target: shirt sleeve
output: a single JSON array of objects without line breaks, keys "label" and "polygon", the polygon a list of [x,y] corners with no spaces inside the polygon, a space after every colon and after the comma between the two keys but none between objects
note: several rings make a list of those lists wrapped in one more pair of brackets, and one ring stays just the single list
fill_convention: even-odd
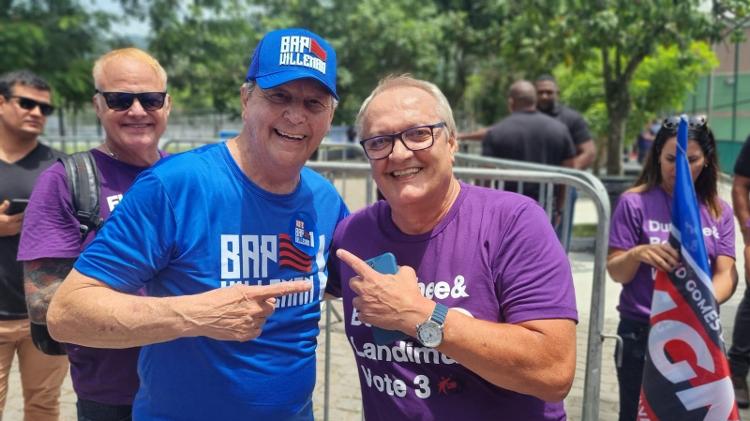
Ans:
[{"label": "shirt sleeve", "polygon": [[[344,220],[338,223],[334,233],[331,249],[327,263],[328,275],[325,292],[339,298],[342,296],[341,273],[340,267],[343,263],[337,257],[335,254],[339,247],[343,233],[346,229],[347,222]],[[349,214],[348,209],[346,209],[346,217]]]},{"label": "shirt sleeve", "polygon": [[584,118],[580,114],[576,114],[576,117],[569,128],[573,141],[576,146],[586,142],[592,140],[589,131],[587,124]]},{"label": "shirt sleeve", "polygon": [[488,156],[493,157],[497,156],[494,150],[493,138],[492,129],[489,129],[486,133],[481,143],[482,150],[481,152],[482,156]]},{"label": "shirt sleeve", "polygon": [[721,203],[722,207],[722,212],[719,223],[718,222],[719,238],[716,254],[717,256],[722,255],[735,258],[735,228],[733,214],[731,207],[726,202],[722,201]]},{"label": "shirt sleeve", "polygon": [[614,213],[613,212],[610,228],[609,247],[622,250],[628,250],[634,247],[640,243],[642,220],[643,222],[642,207],[637,204],[639,197],[636,193],[625,193],[621,195]]},{"label": "shirt sleeve", "polygon": [[495,287],[504,321],[508,323],[518,323],[531,320],[552,319],[569,319],[577,321],[577,314],[574,289],[570,264],[564,251],[544,211],[535,203],[529,202],[518,207],[514,215],[509,220],[493,263],[495,274]]},{"label": "shirt sleeve", "polygon": [[79,224],[73,212],[71,193],[68,187],[64,167],[60,162],[54,164],[40,175],[36,183],[25,212],[18,256],[18,261],[28,261],[43,258],[75,258],[80,254],[82,241],[80,235]]},{"label": "shirt sleeve", "polygon": [[175,251],[177,229],[175,216],[172,204],[161,180],[152,171],[147,170],[137,180],[115,209],[105,225],[94,240],[81,255],[74,267],[80,272],[101,281],[115,289],[127,292],[134,292],[142,287],[169,263],[171,257]]},{"label": "shirt sleeve", "polygon": [[575,145],[570,135],[566,129],[565,136],[565,152],[563,155],[563,160],[567,160],[576,157],[577,151]]}]

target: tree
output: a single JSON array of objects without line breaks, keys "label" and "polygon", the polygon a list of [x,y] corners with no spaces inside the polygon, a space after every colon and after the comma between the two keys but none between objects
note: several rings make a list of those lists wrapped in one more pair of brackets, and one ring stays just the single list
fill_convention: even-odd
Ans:
[{"label": "tree", "polygon": [[0,23],[4,28],[0,33],[0,44],[4,46],[4,54],[0,55],[0,73],[21,68],[27,68],[47,79],[56,94],[53,99],[58,106],[58,113],[60,136],[66,135],[64,116],[66,110],[76,112],[89,102],[93,92],[90,72],[93,56],[104,48],[105,39],[100,35],[108,30],[111,16],[103,12],[88,12],[78,2],[71,0],[37,0],[33,1],[8,1],[6,6],[0,12]]},{"label": "tree", "polygon": [[[653,54],[645,58],[635,73],[629,87],[629,95],[632,101],[632,106],[625,129],[624,144],[628,144],[635,138],[646,123],[666,113],[679,112],[686,94],[693,90],[700,76],[707,73],[719,63],[707,42],[694,41],[686,48],[680,48],[676,45],[666,47],[658,46]],[[605,96],[603,91],[601,58],[592,54],[589,60],[575,65],[560,65],[554,71],[562,90],[561,95],[563,100],[586,115],[592,132],[600,148],[607,148],[603,141],[607,139],[610,127]]]},{"label": "tree", "polygon": [[[725,23],[719,17],[699,10],[701,4],[700,0],[685,0],[678,2],[667,0],[635,1],[603,0],[595,2],[569,0],[564,9],[569,19],[566,25],[579,28],[579,44],[575,52],[579,60],[589,60],[592,49],[600,57],[603,88],[608,119],[607,174],[620,174],[622,170],[621,158],[626,128],[633,104],[631,86],[637,71],[647,57],[655,52],[658,46],[675,46],[686,49],[692,40],[710,40],[718,38]],[[743,11],[733,2],[724,2],[726,7],[735,7],[735,11]],[[717,0],[716,4],[723,3]]]},{"label": "tree", "polygon": [[[257,44],[258,36],[255,28],[249,23],[253,20],[237,1],[219,5],[204,5],[195,2],[184,10],[176,9],[163,13],[158,13],[159,19],[154,21],[154,31],[148,47],[160,60],[165,67],[169,76],[170,86],[182,106],[188,109],[211,109],[221,114],[228,113],[238,115],[239,106],[238,99],[239,88],[242,82],[252,53],[251,46]],[[154,1],[154,11],[159,10],[163,4]]]}]

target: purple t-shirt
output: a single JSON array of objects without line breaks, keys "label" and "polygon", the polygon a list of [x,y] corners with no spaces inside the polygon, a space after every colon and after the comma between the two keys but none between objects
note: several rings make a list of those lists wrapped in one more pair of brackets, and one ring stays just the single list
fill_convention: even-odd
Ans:
[{"label": "purple t-shirt", "polygon": [[[641,193],[627,192],[621,196],[612,218],[609,243],[610,249],[628,250],[638,245],[662,243],[667,242],[671,228],[671,205],[672,199],[660,186]],[[721,217],[717,220],[713,218],[704,204],[700,204],[699,208],[705,243],[710,265],[712,268],[717,256],[722,255],[735,259],[735,239],[733,213],[730,207],[725,201],[721,200]],[[652,266],[640,264],[632,281],[623,285],[618,308],[622,318],[645,322],[649,320],[656,270]]]},{"label": "purple t-shirt", "polygon": [[[39,176],[25,214],[18,256],[18,261],[28,261],[43,258],[76,258],[94,237],[96,232],[89,233],[85,241],[81,241],[78,221],[74,216],[71,195],[67,185],[65,167],[58,161]],[[99,349],[70,344],[65,345],[71,365],[71,375],[75,391],[79,398],[112,405],[131,405],[139,384],[136,368],[140,348],[116,349]],[[93,153],[100,175],[100,216],[106,219],[138,175],[146,168],[133,166],[117,160],[93,148]]]},{"label": "purple t-shirt", "polygon": [[[393,224],[388,203],[381,201],[349,217],[337,227],[332,248],[345,248],[361,258],[368,259],[389,251],[395,255],[398,264],[412,266],[416,271],[420,288],[425,296],[479,319],[503,323],[518,323],[531,320],[559,318],[577,320],[575,297],[569,262],[545,214],[535,202],[518,194],[461,184],[461,191],[449,212],[432,231],[419,235],[405,235]],[[358,321],[351,304],[354,295],[347,281],[355,274],[347,265],[333,257],[327,292],[343,297],[346,335],[354,351],[361,383],[364,412],[367,419],[482,420],[565,420],[563,402],[547,403],[537,398],[503,389],[493,385],[438,351],[426,348],[412,338],[385,346],[375,346],[370,328]]]}]

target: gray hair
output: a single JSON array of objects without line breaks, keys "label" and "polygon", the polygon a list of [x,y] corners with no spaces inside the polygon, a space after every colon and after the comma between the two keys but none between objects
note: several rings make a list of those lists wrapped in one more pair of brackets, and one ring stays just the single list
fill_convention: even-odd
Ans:
[{"label": "gray hair", "polygon": [[357,133],[361,136],[363,129],[363,120],[371,101],[378,95],[389,89],[397,87],[412,87],[423,90],[433,97],[437,103],[437,112],[440,117],[446,124],[449,136],[456,137],[457,130],[451,107],[448,100],[439,88],[433,83],[415,78],[408,74],[390,75],[382,79],[368,97],[364,101],[361,106],[355,122]]}]

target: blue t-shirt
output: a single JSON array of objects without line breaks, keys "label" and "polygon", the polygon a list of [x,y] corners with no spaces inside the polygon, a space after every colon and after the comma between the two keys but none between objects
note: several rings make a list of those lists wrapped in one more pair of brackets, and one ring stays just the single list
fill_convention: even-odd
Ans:
[{"label": "blue t-shirt", "polygon": [[176,296],[200,293],[242,282],[254,285],[305,279],[312,281],[314,290],[279,298],[276,310],[265,324],[261,336],[247,342],[219,341],[203,337],[185,338],[143,347],[139,361],[140,388],[134,403],[134,419],[226,420],[253,419],[312,419],[311,399],[315,381],[315,353],[321,299],[327,280],[326,265],[333,231],[338,222],[348,214],[346,206],[332,185],[313,170],[303,168],[297,189],[288,195],[271,194],[251,182],[235,163],[225,144],[214,144],[168,158],[142,174],[116,209],[100,233],[74,265],[78,271],[125,292],[134,292],[145,285],[149,296]]}]

